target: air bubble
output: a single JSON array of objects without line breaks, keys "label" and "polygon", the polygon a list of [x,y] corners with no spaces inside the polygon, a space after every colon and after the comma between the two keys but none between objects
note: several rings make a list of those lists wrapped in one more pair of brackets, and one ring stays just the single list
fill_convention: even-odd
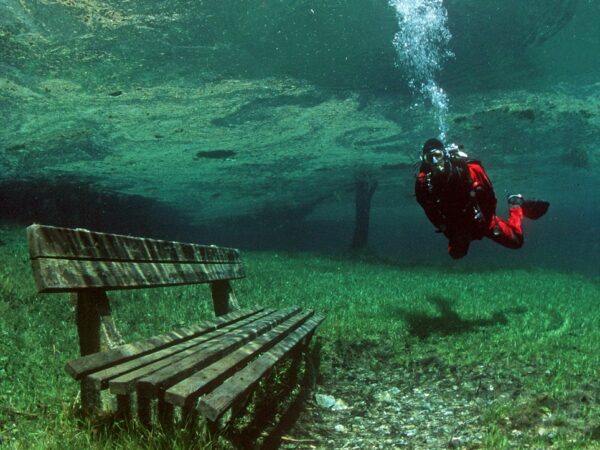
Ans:
[{"label": "air bubble", "polygon": [[434,110],[434,115],[438,124],[439,134],[443,141],[448,130],[446,117],[448,113],[449,101],[447,94],[435,81],[435,76],[439,71],[444,61],[453,56],[452,52],[447,47],[452,36],[447,26],[447,13],[442,0],[388,0],[389,4],[395,9],[399,30],[392,39],[398,57],[397,65],[407,71],[409,78],[409,87],[418,95],[422,96],[430,101]]}]

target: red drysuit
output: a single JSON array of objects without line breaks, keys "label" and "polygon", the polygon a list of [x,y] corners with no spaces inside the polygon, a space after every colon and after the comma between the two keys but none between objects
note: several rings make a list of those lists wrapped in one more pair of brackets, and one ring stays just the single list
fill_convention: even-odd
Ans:
[{"label": "red drysuit", "polygon": [[523,244],[523,236],[521,224],[523,213],[521,207],[512,207],[507,222],[496,216],[496,199],[492,185],[480,162],[453,157],[444,171],[434,175],[427,170],[427,164],[422,165],[416,178],[415,191],[417,200],[434,226],[449,239],[449,255],[456,259],[461,258],[467,254],[470,242],[475,239],[480,240],[485,236],[508,248],[519,249]]}]

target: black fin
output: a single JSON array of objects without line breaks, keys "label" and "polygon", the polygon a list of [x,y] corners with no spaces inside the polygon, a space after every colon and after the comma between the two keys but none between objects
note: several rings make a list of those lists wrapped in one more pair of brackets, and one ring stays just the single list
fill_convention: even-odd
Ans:
[{"label": "black fin", "polygon": [[551,203],[541,200],[525,200],[522,205],[523,215],[529,219],[536,220],[545,215]]}]

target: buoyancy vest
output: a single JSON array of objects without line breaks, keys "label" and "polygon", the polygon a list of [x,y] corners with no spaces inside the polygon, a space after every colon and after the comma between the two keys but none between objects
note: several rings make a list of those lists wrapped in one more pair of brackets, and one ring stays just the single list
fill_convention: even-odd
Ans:
[{"label": "buoyancy vest", "polygon": [[420,169],[417,183],[418,199],[429,217],[436,226],[443,229],[446,236],[451,237],[461,234],[467,234],[473,239],[481,239],[489,227],[495,213],[496,205],[496,200],[493,187],[480,161],[468,159],[460,156],[454,156],[448,159],[448,165],[444,178],[434,180],[427,165],[423,164]]}]

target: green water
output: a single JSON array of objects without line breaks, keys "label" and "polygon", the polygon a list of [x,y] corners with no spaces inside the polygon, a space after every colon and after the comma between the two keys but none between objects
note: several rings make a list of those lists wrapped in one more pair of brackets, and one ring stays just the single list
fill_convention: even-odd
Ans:
[{"label": "green water", "polygon": [[[261,277],[274,272],[291,284],[281,295],[263,294],[269,304],[291,301],[297,292],[306,291],[299,301],[331,315],[321,328],[324,341],[324,389],[334,389],[343,357],[369,367],[354,349],[374,345],[376,355],[393,355],[386,371],[432,356],[465,370],[487,364],[503,381],[513,377],[523,380],[522,391],[509,398],[491,396],[484,416],[485,439],[479,448],[598,448],[599,402],[597,355],[599,250],[600,74],[599,2],[595,0],[296,0],[139,0],[0,0],[0,251],[4,255],[0,275],[0,393],[0,446],[57,448],[62,438],[72,447],[81,447],[83,438],[70,414],[76,386],[62,387],[62,363],[75,352],[68,301],[34,295],[21,230],[34,222],[238,247],[248,252]],[[514,252],[486,240],[473,243],[467,257],[457,262],[447,257],[445,237],[437,234],[414,199],[414,167],[424,140],[442,134],[483,163],[495,187],[501,217],[507,214],[504,197],[513,192],[550,201],[549,213],[537,222],[524,221],[525,246]],[[356,180],[365,176],[379,183],[371,205],[368,250],[357,263],[347,259],[354,229]],[[69,355],[39,356],[37,348],[57,346],[40,310],[61,327],[58,340]],[[94,444],[100,448],[145,446],[149,442],[113,436]],[[501,418],[518,416],[521,406],[532,418],[515,434]],[[316,439],[323,448],[341,448],[345,441],[333,431]],[[549,419],[534,408],[543,395],[553,399]],[[260,304],[261,281],[255,280],[243,294]],[[285,254],[285,263],[299,273],[264,262]],[[37,360],[52,368],[52,380],[45,379]],[[29,355],[19,369],[17,347]],[[557,438],[548,439],[538,428],[555,430]],[[186,317],[185,307],[164,323]],[[54,430],[46,443],[39,435],[47,428]],[[408,440],[408,448],[427,448],[426,444]],[[583,389],[588,403],[574,401]],[[306,431],[316,421],[303,416]],[[8,319],[14,310],[20,318],[13,323]]]},{"label": "green water", "polygon": [[[501,203],[506,193],[518,192],[552,201],[551,215],[532,234],[518,259],[528,264],[598,272],[592,260],[597,252],[597,209],[587,200],[597,192],[598,73],[595,57],[600,45],[595,25],[600,10],[596,1],[474,1],[427,2],[446,15],[426,27],[419,44],[410,42],[411,34],[401,35],[407,47],[423,45],[421,60],[435,56],[424,72],[447,95],[447,108],[442,111],[419,91],[421,78],[394,44],[394,35],[410,22],[419,31],[418,8],[404,23],[388,1],[332,1],[317,5],[307,0],[290,5],[277,1],[172,1],[168,5],[152,2],[2,1],[0,110],[4,116],[0,140],[1,179],[7,218],[63,224],[85,207],[75,194],[57,206],[53,196],[73,191],[68,182],[99,193],[98,207],[67,224],[106,229],[120,221],[128,223],[116,231],[131,232],[130,219],[102,206],[102,192],[123,196],[135,195],[173,210],[168,214],[144,209],[140,214],[156,223],[156,230],[142,230],[146,234],[190,239],[199,232],[217,242],[262,249],[276,241],[278,247],[344,249],[351,239],[354,210],[352,185],[357,174],[368,173],[380,182],[373,201],[371,246],[407,261],[445,259],[438,236],[423,232],[428,225],[412,198],[414,164],[423,141],[438,134],[441,114],[448,141],[462,142],[470,155],[484,161]],[[515,254],[487,249],[483,252],[504,263],[513,263]],[[445,40],[434,27],[443,27],[452,36]],[[411,248],[417,240],[425,247],[423,252]]]},{"label": "green water", "polygon": [[[484,162],[501,201],[508,192],[549,199],[553,206],[543,225],[534,224],[519,255],[488,247],[470,260],[484,265],[486,256],[502,264],[532,265],[597,273],[597,210],[590,201],[597,191],[598,74],[595,58],[600,46],[595,20],[600,13],[597,1],[493,1],[401,2],[397,4],[432,4],[434,20],[420,18],[416,7],[403,22],[393,4],[383,0],[310,2],[249,1],[153,2],[2,1],[0,107],[4,121],[0,136],[4,216],[24,222],[36,221],[135,232],[130,215],[116,213],[111,196],[135,196],[158,206],[139,208],[140,222],[157,224],[139,231],[157,236],[192,239],[199,233],[216,242],[259,249],[267,247],[338,250],[350,245],[354,214],[353,184],[357,174],[369,174],[380,182],[373,200],[371,247],[407,262],[445,260],[443,240],[432,233],[412,196],[414,163],[423,140],[444,131],[448,141],[463,143],[468,153]],[[429,81],[444,92],[446,104],[442,109],[419,89]],[[420,59],[435,59],[416,68],[403,58],[404,48],[415,48]],[[83,186],[91,212],[70,185]],[[405,28],[416,32],[402,34],[399,46],[393,37]],[[410,40],[425,25],[420,44]],[[435,31],[444,28],[449,37]]]}]

